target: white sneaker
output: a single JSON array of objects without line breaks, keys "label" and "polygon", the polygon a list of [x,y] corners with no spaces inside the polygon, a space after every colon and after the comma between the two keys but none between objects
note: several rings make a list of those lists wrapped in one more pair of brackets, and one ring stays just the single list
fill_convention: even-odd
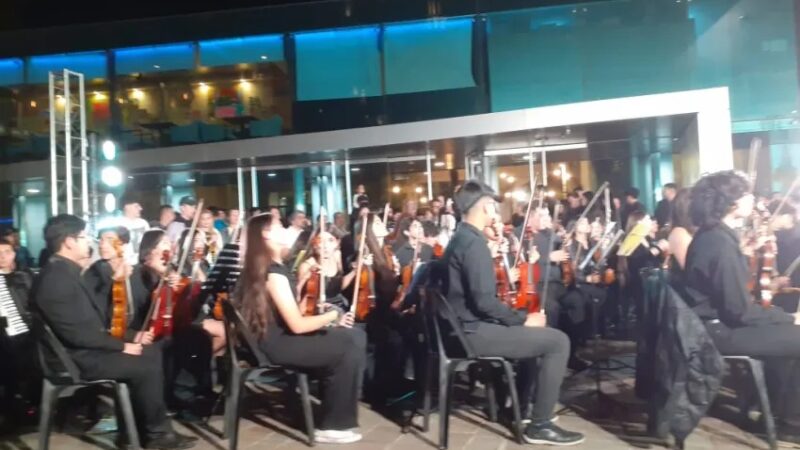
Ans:
[{"label": "white sneaker", "polygon": [[340,444],[347,444],[357,442],[362,439],[362,435],[352,430],[315,430],[315,441],[319,443]]}]

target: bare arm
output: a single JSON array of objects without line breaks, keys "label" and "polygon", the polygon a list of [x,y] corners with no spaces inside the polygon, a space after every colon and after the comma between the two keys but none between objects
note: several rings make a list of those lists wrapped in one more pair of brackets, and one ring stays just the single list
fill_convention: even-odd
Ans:
[{"label": "bare arm", "polygon": [[337,319],[337,313],[334,311],[330,311],[323,314],[312,316],[302,316],[298,305],[295,300],[290,283],[286,277],[281,275],[270,274],[267,283],[267,288],[270,298],[275,304],[279,313],[291,331],[296,334],[302,334],[316,331],[333,322]]},{"label": "bare arm", "polygon": [[675,227],[670,233],[668,238],[669,246],[669,251],[675,258],[681,269],[685,269],[686,258],[688,250],[692,237],[687,230],[681,227]]}]

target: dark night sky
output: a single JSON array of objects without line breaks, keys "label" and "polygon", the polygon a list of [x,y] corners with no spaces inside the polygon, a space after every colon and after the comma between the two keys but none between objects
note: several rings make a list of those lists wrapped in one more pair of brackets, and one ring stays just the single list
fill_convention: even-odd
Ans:
[{"label": "dark night sky", "polygon": [[145,18],[242,8],[300,3],[313,3],[321,0],[196,0],[192,1],[182,0],[110,0],[102,1],[63,0],[58,2],[53,0],[0,0],[0,31],[58,26],[85,23],[106,22],[129,19]]}]

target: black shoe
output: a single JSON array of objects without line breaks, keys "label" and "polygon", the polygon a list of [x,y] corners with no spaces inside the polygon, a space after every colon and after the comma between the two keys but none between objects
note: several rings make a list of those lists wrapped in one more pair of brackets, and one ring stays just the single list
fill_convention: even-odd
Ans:
[{"label": "black shoe", "polygon": [[567,446],[581,444],[585,439],[583,434],[562,429],[551,422],[528,425],[524,432],[523,437],[526,442],[530,444],[540,444],[560,446]]},{"label": "black shoe", "polygon": [[198,438],[177,434],[179,433],[170,432],[153,439],[146,441],[143,447],[146,449],[159,450],[179,450],[193,448]]}]

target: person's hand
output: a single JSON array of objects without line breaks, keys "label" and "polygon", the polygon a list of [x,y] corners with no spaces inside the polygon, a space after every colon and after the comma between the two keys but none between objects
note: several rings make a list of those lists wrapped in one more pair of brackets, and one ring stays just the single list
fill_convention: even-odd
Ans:
[{"label": "person's hand", "polygon": [[373,255],[371,254],[369,254],[363,258],[363,265],[370,267],[372,266],[373,262]]},{"label": "person's hand", "polygon": [[180,280],[180,276],[177,273],[173,272],[167,277],[167,281],[170,287],[175,288],[178,284]]},{"label": "person's hand", "polygon": [[669,244],[667,240],[662,239],[657,242],[657,247],[663,252],[664,252],[668,251],[669,247]]},{"label": "person's hand", "polygon": [[130,355],[137,356],[141,355],[143,350],[142,344],[138,343],[125,343],[124,346],[123,353]]},{"label": "person's hand", "polygon": [[347,314],[342,315],[338,322],[338,325],[342,327],[348,328],[352,328],[355,322],[354,318],[354,314],[350,312],[345,313]]},{"label": "person's hand", "polygon": [[512,268],[510,268],[508,272],[509,276],[509,281],[512,285],[513,284],[519,281],[519,269],[516,267]]},{"label": "person's hand", "polygon": [[151,345],[154,341],[154,334],[151,329],[147,331],[141,331],[137,332],[134,339],[134,343],[145,345]]},{"label": "person's hand", "polygon": [[537,312],[535,313],[529,313],[526,318],[524,326],[529,327],[546,327],[547,323],[546,314],[541,312]]},{"label": "person's hand", "polygon": [[510,249],[509,243],[507,239],[503,239],[500,241],[499,248],[499,252],[502,254],[507,254],[509,251],[509,247]]},{"label": "person's hand", "polygon": [[532,248],[532,250],[529,254],[528,262],[531,264],[536,264],[540,258],[540,256],[541,256],[536,248]]},{"label": "person's hand", "polygon": [[550,253],[550,262],[557,263],[559,263],[563,261],[567,258],[567,253],[563,250],[555,250]]},{"label": "person's hand", "polygon": [[770,288],[771,291],[777,291],[790,285],[790,281],[789,277],[780,276],[773,279]]},{"label": "person's hand", "polygon": [[592,274],[587,277],[587,279],[588,283],[593,284],[599,284],[601,280],[601,278],[599,274]]}]

